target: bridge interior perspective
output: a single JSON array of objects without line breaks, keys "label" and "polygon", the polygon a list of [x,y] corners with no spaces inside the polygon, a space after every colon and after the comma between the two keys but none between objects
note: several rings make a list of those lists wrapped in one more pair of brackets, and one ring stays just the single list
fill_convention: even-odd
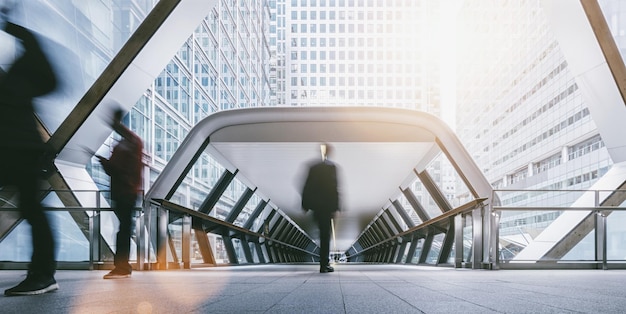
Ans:
[{"label": "bridge interior perspective", "polygon": [[[261,290],[262,284],[279,295],[295,274],[307,277],[302,285],[321,293],[322,279],[309,274],[321,259],[330,258],[345,276],[331,280],[330,290],[343,296],[332,310],[320,310],[312,303],[299,310],[324,313],[360,311],[346,305],[346,285],[358,292],[360,279],[381,288],[387,280],[404,288],[380,290],[399,312],[439,312],[425,305],[402,308],[413,301],[402,292],[412,289],[427,291],[462,286],[472,295],[458,309],[455,302],[444,310],[516,312],[521,308],[490,305],[486,285],[473,291],[466,282],[484,279],[515,306],[518,292],[486,270],[507,270],[510,281],[533,285],[523,272],[541,278],[539,271],[560,269],[559,284],[583,285],[587,276],[612,280],[599,269],[620,272],[626,269],[625,227],[626,175],[626,139],[619,128],[626,119],[626,68],[621,54],[625,51],[623,8],[616,0],[542,0],[497,4],[461,0],[449,7],[436,1],[320,0],[147,0],[60,4],[42,0],[6,1],[0,4],[14,7],[8,18],[38,32],[63,83],[59,92],[38,100],[35,119],[47,145],[54,151],[54,160],[47,164],[40,198],[50,216],[57,241],[57,268],[73,291],[82,289],[74,280],[94,286],[98,271],[112,269],[118,221],[111,207],[109,180],[94,155],[108,156],[119,137],[112,133],[107,116],[119,106],[127,113],[123,123],[144,140],[142,197],[137,204],[130,262],[140,283],[162,287],[157,293],[169,295],[160,280],[173,282],[173,289],[192,289],[182,312],[273,311],[230,304],[215,308],[201,302],[204,281],[214,280],[225,288],[211,297]],[[301,193],[309,163],[321,160],[320,144],[331,143],[338,172],[341,211],[332,220],[331,256],[320,256],[319,231],[312,214],[301,207]],[[21,215],[16,191],[0,186],[0,279],[27,269],[31,254],[29,226]],[[417,20],[431,18],[428,12],[453,20],[448,27],[458,32],[473,30],[482,49],[467,45],[463,36],[446,52],[422,52],[436,34],[411,44],[407,57],[392,49],[378,53],[372,46],[390,46],[430,31]],[[12,51],[0,55],[0,67],[5,68],[20,49],[3,33],[0,46]],[[57,312],[110,311],[106,304],[91,308],[61,306]],[[445,65],[456,67],[452,90],[444,87]],[[406,80],[387,73],[365,74],[368,68],[416,75]],[[557,312],[576,311],[562,298],[551,309]],[[120,295],[128,311],[141,311],[129,296]],[[370,48],[346,57],[358,43],[368,44]],[[160,309],[170,313],[182,305],[175,302]],[[395,31],[410,37],[386,41]],[[184,277],[190,286],[180,287],[176,276]],[[285,305],[276,312],[292,313],[295,308]],[[425,75],[436,63],[441,73]],[[452,271],[469,271],[458,281]],[[393,20],[414,31],[399,31]],[[412,24],[398,20],[407,11]],[[547,302],[528,311],[543,312]],[[419,66],[403,62],[423,58]],[[482,39],[498,35],[489,46]],[[593,293],[606,292],[599,283]],[[482,61],[489,67],[471,68]],[[584,313],[593,308],[578,304]],[[605,312],[620,311],[607,305]],[[580,274],[579,281],[567,281]]]}]

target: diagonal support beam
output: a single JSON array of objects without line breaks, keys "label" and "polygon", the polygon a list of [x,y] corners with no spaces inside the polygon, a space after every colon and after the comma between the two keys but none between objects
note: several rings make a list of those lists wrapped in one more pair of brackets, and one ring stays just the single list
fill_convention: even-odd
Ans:
[{"label": "diagonal support beam", "polygon": [[253,195],[257,188],[253,189],[247,188],[246,190],[241,196],[235,205],[234,205],[226,219],[227,222],[232,223],[235,221],[245,206]]},{"label": "diagonal support beam", "polygon": [[387,220],[391,222],[391,223],[397,231],[397,233],[404,231],[401,227],[392,213],[388,210],[386,210],[383,214]]},{"label": "diagonal support beam", "polygon": [[581,0],[580,2],[589,21],[591,27],[604,56],[611,73],[616,83],[624,103],[626,103],[626,67],[619,49],[616,44],[607,22],[602,12],[602,10],[597,0]]},{"label": "diagonal support beam", "polygon": [[455,235],[455,217],[451,217],[447,219],[449,222],[447,230],[445,233],[444,239],[440,250],[438,259],[437,264],[445,264],[448,260],[452,251],[452,246],[454,245]]},{"label": "diagonal support beam", "polygon": [[261,200],[257,205],[255,209],[249,217],[245,224],[242,226],[247,229],[251,229],[255,221],[263,211],[266,207],[269,201]]},{"label": "diagonal support beam", "polygon": [[430,229],[424,241],[422,249],[418,260],[418,264],[422,264],[426,263],[427,257],[430,252],[434,238],[434,231],[433,233]]},{"label": "diagonal support beam", "polygon": [[233,173],[227,170],[225,170],[216,184],[211,191],[207,196],[205,200],[198,209],[198,211],[207,214],[209,214],[214,207],[215,206],[226,189],[232,181],[238,171],[237,170]]},{"label": "diagonal support beam", "polygon": [[427,171],[417,172],[415,169],[414,171],[430,195],[441,210],[443,212],[451,211],[452,207],[446,198]]},{"label": "diagonal support beam", "polygon": [[404,188],[406,189],[401,189],[401,191],[406,198],[409,203],[415,211],[418,216],[422,222],[427,221],[431,218],[429,216],[425,209],[420,203],[413,192],[408,188]]},{"label": "diagonal support beam", "polygon": [[216,262],[207,233],[200,228],[193,228],[194,234],[196,239],[198,243],[198,247],[204,263],[214,265],[216,264]]},{"label": "diagonal support beam", "polygon": [[239,264],[238,257],[236,253],[235,247],[234,246],[233,239],[230,235],[228,230],[222,234],[222,238],[227,254],[230,263],[233,264]]},{"label": "diagonal support beam", "polygon": [[407,257],[405,263],[406,264],[411,264],[417,248],[417,246],[419,243],[419,238],[415,236],[413,236],[411,241],[410,244],[409,249],[407,253]]},{"label": "diagonal support beam", "polygon": [[204,152],[210,141],[208,137],[200,146],[198,151],[195,152],[193,156],[190,160],[188,164],[186,164],[182,171],[178,175],[178,177],[173,184],[169,189],[164,198],[168,200],[172,198],[176,191],[182,183],[187,175],[191,170],[194,165]]},{"label": "diagonal support beam", "polygon": [[396,211],[402,218],[406,224],[409,228],[409,229],[414,227],[416,225],[415,224],[406,211],[402,205],[398,200],[395,200],[391,202]]},{"label": "diagonal support beam", "polygon": [[125,44],[117,55],[111,61],[96,81],[86,93],[64,121],[59,127],[48,143],[52,146],[55,151],[60,152],[88,118],[105,96],[108,91],[113,87],[154,34],[168,18],[181,0],[166,0],[158,2],[154,8]]}]

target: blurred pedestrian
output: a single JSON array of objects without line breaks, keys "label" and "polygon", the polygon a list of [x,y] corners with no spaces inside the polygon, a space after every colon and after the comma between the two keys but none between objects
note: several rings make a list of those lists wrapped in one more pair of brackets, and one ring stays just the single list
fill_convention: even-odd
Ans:
[{"label": "blurred pedestrian", "polygon": [[97,156],[105,171],[110,177],[111,199],[113,203],[114,211],[119,221],[119,229],[116,236],[116,250],[114,258],[114,269],[104,276],[104,279],[117,279],[131,277],[132,267],[129,262],[130,248],[134,214],[136,202],[141,188],[143,163],[142,162],[142,152],[143,146],[141,138],[122,124],[123,110],[116,110],[111,125],[113,130],[121,136],[120,140],[115,146],[109,159]]},{"label": "blurred pedestrian", "polygon": [[334,268],[329,265],[330,244],[332,219],[340,209],[339,195],[337,175],[337,167],[329,158],[332,153],[332,147],[328,144],[321,144],[322,156],[322,161],[314,163],[309,169],[302,193],[302,205],[303,209],[313,211],[314,217],[319,229],[320,245],[320,273],[334,272]]},{"label": "blurred pedestrian", "polygon": [[0,24],[5,24],[4,31],[19,40],[24,51],[6,71],[0,71],[0,186],[10,186],[15,187],[19,195],[18,205],[21,216],[31,225],[32,243],[32,254],[26,278],[20,283],[4,292],[6,296],[40,294],[59,289],[59,287],[54,277],[56,269],[55,250],[55,240],[47,217],[40,202],[40,177],[42,173],[44,156],[46,155],[46,146],[39,132],[34,112],[33,98],[53,92],[57,85],[57,80],[53,70],[33,33],[27,29],[7,21],[7,8],[1,8]]}]

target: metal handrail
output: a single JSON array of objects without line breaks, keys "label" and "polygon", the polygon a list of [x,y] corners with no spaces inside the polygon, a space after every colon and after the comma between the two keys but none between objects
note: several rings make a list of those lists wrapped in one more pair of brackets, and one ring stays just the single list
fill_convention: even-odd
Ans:
[{"label": "metal handrail", "polygon": [[552,211],[556,210],[569,211],[598,211],[615,210],[617,211],[626,210],[626,207],[612,206],[596,206],[574,207],[552,206],[530,206],[526,207],[522,206],[509,207],[503,206],[493,206],[491,211],[548,211],[546,210]]},{"label": "metal handrail", "polygon": [[420,224],[379,242],[375,244],[362,249],[355,254],[347,255],[347,258],[363,254],[365,252],[395,240],[399,238],[402,238],[417,232],[428,229],[436,224],[441,222],[452,217],[470,212],[476,208],[483,206],[483,202],[487,200],[486,198],[479,198],[459,206],[452,210],[445,212],[438,216],[423,222]]},{"label": "metal handrail", "polygon": [[[97,247],[94,242],[99,241],[99,235],[101,234],[100,219],[99,214],[102,212],[113,212],[115,209],[102,200],[110,201],[108,198],[104,198],[103,194],[110,194],[109,190],[43,190],[40,192],[51,193],[56,193],[60,195],[64,193],[70,193],[75,196],[78,194],[89,193],[94,193],[91,203],[96,203],[96,206],[82,207],[84,206],[42,206],[44,211],[53,212],[83,212],[87,213],[91,212],[92,214],[88,216],[88,236],[87,240],[89,243],[89,259],[88,266],[90,270],[93,270],[96,263],[102,263],[102,257],[99,251],[99,243]],[[19,207],[0,207],[0,212],[16,212],[22,209]],[[142,212],[143,208],[139,205],[134,208],[138,212]],[[139,263],[140,254],[137,254],[137,263]],[[139,253],[139,243],[142,241],[138,239],[137,244]],[[140,192],[143,200],[143,191]],[[100,206],[104,203],[107,206]],[[137,217],[138,220],[142,218]]]},{"label": "metal handrail", "polygon": [[[492,195],[493,199],[498,192],[518,192],[522,193],[526,192],[565,193],[593,193],[589,201],[595,204],[592,206],[500,206],[492,206],[492,213],[497,216],[499,212],[508,211],[586,211],[599,216],[600,218],[595,228],[597,233],[595,260],[585,261],[588,263],[602,264],[603,269],[608,269],[607,252],[607,220],[608,214],[605,212],[620,211],[625,211],[626,207],[601,205],[600,193],[608,193],[611,195],[606,195],[604,199],[605,200],[619,192],[624,192],[626,197],[626,190],[532,190],[502,189],[500,190],[493,190]],[[494,225],[495,231],[492,236],[496,237],[494,243],[499,243],[500,238],[499,233],[500,226],[499,222]],[[498,268],[500,261],[499,254],[496,254],[496,262]],[[543,262],[542,259],[537,261],[519,261],[522,262]],[[601,255],[601,259],[597,258]]]},{"label": "metal handrail", "polygon": [[189,209],[183,206],[161,199],[153,199],[151,202],[155,205],[160,206],[168,210],[175,211],[180,213],[198,218],[204,221],[213,223],[225,228],[236,233],[245,234],[259,239],[261,238],[290,248],[296,250],[300,251],[308,255],[319,256],[319,255],[302,248],[281,241],[262,233],[258,233],[238,226],[233,224],[208,215],[204,213]]}]

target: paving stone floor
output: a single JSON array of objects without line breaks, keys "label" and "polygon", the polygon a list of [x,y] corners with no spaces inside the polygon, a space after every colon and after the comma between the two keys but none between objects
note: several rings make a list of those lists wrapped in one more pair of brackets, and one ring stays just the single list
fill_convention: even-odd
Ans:
[{"label": "paving stone floor", "polygon": [[[0,297],[0,313],[410,313],[626,313],[626,270],[478,270],[402,265],[337,264],[335,273],[319,274],[316,264],[302,265],[264,265],[202,268],[189,270],[151,271],[134,272],[130,279],[102,280],[105,271],[60,270],[56,277],[61,289],[55,292],[36,296]],[[24,279],[24,271],[0,270],[0,289],[4,290]]]}]

